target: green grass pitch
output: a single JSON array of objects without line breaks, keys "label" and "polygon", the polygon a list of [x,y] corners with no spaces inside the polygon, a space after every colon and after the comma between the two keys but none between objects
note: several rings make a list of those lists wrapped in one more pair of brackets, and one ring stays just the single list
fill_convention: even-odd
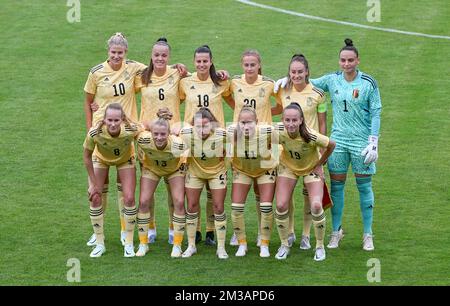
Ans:
[{"label": "green grass pitch", "polygon": [[[0,285],[71,285],[66,278],[69,258],[80,259],[82,285],[374,285],[450,285],[449,237],[450,193],[450,109],[449,104],[450,40],[392,33],[309,19],[246,5],[235,1],[155,1],[133,0],[114,2],[81,0],[81,22],[68,23],[66,1],[6,1],[2,4],[0,23],[2,31],[0,94],[1,129],[0,182]],[[286,261],[280,262],[273,258],[279,243],[277,232],[273,232],[270,259],[260,259],[255,245],[256,221],[253,196],[249,197],[246,212],[249,252],[245,258],[234,258],[235,247],[226,246],[231,258],[223,262],[216,258],[215,249],[200,244],[198,254],[188,260],[172,260],[167,242],[167,213],[165,188],[160,184],[157,195],[158,238],[145,258],[125,259],[119,240],[119,222],[116,201],[115,184],[111,184],[105,225],[107,253],[100,259],[89,259],[90,249],[85,244],[92,231],[89,219],[86,192],[86,174],[82,159],[82,144],[85,136],[83,87],[90,68],[107,59],[106,41],[116,31],[125,32],[129,42],[128,58],[148,64],[151,45],[160,36],[167,37],[172,47],[171,63],[184,63],[193,71],[193,52],[199,45],[208,44],[212,49],[216,66],[233,74],[241,74],[240,55],[246,48],[256,48],[263,56],[263,74],[276,79],[286,73],[289,60],[294,52],[303,52],[309,60],[312,78],[338,69],[338,52],[346,37],[351,37],[360,51],[360,69],[376,78],[380,87],[383,106],[379,152],[378,171],[373,180],[376,201],[374,215],[375,252],[366,252],[361,249],[362,229],[358,195],[354,179],[350,174],[346,187],[346,200],[343,224],[347,233],[339,250],[328,250],[326,262],[313,262],[313,251],[300,251],[297,243]],[[316,1],[261,0],[256,2],[306,14],[366,25],[445,36],[450,36],[450,9],[446,0],[433,0],[425,2],[401,0],[393,1],[381,0],[381,22],[368,23],[366,1]],[[367,263],[373,257],[381,262],[381,283],[369,283]],[[297,189],[296,232],[300,237],[302,225],[302,197]],[[231,206],[227,195],[226,208],[229,219],[227,242],[231,234]],[[328,210],[327,243],[331,227],[331,216]],[[225,105],[227,119],[231,120],[231,110]],[[110,173],[110,181],[115,183],[115,170]]]}]

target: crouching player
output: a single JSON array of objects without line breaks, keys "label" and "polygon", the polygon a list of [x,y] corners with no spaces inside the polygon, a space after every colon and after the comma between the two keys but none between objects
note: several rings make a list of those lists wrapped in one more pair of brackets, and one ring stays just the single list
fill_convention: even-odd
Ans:
[{"label": "crouching player", "polygon": [[217,256],[221,259],[227,259],[228,255],[225,249],[225,243],[227,224],[226,215],[224,211],[224,204],[227,188],[227,178],[225,160],[226,131],[222,128],[218,128],[219,122],[207,107],[201,107],[194,115],[192,122],[192,126],[183,128],[180,133],[181,136],[190,149],[190,154],[188,158],[188,169],[185,182],[185,188],[188,206],[186,217],[186,228],[188,239],[188,247],[182,255],[184,257],[190,257],[197,252],[195,238],[198,220],[198,216],[199,202],[202,190],[205,184],[209,184],[211,191],[215,219],[214,222],[217,239]]},{"label": "crouching player", "polygon": [[140,188],[139,211],[137,219],[140,244],[136,256],[145,256],[149,249],[148,244],[148,238],[149,224],[151,219],[149,207],[151,202],[154,201],[154,194],[161,178],[162,177],[166,178],[170,187],[170,191],[174,206],[174,212],[172,221],[174,228],[174,237],[171,257],[176,258],[182,256],[181,246],[184,234],[185,224],[184,184],[186,168],[185,161],[186,158],[182,155],[187,148],[181,138],[170,134],[169,118],[171,113],[158,113],[159,118],[153,122],[150,127],[150,131],[144,131],[139,134],[138,139],[138,146],[144,153],[141,162],[143,166],[141,175]]},{"label": "crouching player", "polygon": [[229,138],[232,145],[232,159],[233,173],[232,196],[232,218],[233,228],[238,240],[239,246],[235,256],[245,256],[247,252],[247,242],[245,229],[244,212],[245,203],[252,183],[257,185],[261,202],[260,203],[260,209],[261,219],[259,232],[261,233],[260,257],[270,257],[269,244],[273,220],[272,204],[275,190],[276,170],[276,160],[272,158],[271,149],[271,142],[272,126],[266,125],[257,125],[258,120],[256,115],[255,108],[244,106],[239,113],[237,125],[231,125],[228,129]]},{"label": "crouching player", "polygon": [[[274,133],[283,148],[278,169],[278,175],[276,185],[276,211],[275,218],[281,242],[281,245],[275,257],[278,259],[286,259],[290,251],[288,243],[289,225],[289,217],[288,213],[289,203],[296,185],[298,178],[302,177],[307,190],[310,202],[313,222],[316,240],[316,248],[314,260],[319,261],[324,260],[326,256],[323,242],[326,228],[325,215],[322,206],[324,183],[323,165],[334,149],[336,143],[327,137],[311,129],[306,126],[302,110],[298,103],[290,103],[283,111],[282,118],[282,122],[277,125]],[[326,148],[321,157],[319,152],[319,148]]]},{"label": "crouching player", "polygon": [[89,257],[100,257],[106,251],[104,239],[104,214],[101,200],[102,190],[107,178],[108,172],[110,166],[116,166],[119,177],[122,183],[122,187],[124,199],[124,206],[123,210],[125,221],[125,226],[126,236],[124,250],[124,257],[131,257],[135,256],[133,248],[133,236],[137,210],[134,197],[136,181],[135,172],[134,139],[139,132],[138,126],[130,123],[126,117],[121,105],[117,103],[112,103],[107,106],[105,111],[104,118],[98,125],[90,129],[84,141],[84,153],[83,157],[89,178],[89,187],[88,191],[90,203],[90,217],[97,243]]}]

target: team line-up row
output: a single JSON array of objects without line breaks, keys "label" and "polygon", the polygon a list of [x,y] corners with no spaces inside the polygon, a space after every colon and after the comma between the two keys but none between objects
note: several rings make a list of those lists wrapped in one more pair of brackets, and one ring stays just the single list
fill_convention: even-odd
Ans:
[{"label": "team line-up row", "polygon": [[[372,230],[373,198],[371,175],[375,173],[381,105],[378,87],[374,79],[356,69],[359,59],[358,51],[349,39],[339,53],[341,71],[310,81],[308,62],[302,54],[292,56],[287,77],[275,83],[261,74],[261,58],[256,50],[245,51],[241,59],[244,74],[228,80],[226,72],[215,72],[211,50],[206,45],[195,50],[194,57],[196,72],[184,77],[184,65],[168,66],[170,48],[166,39],[159,39],[153,46],[149,67],[125,59],[128,45],[124,36],[117,32],[108,42],[108,60],[92,68],[85,86],[86,98],[85,106],[86,122],[89,131],[84,144],[84,159],[89,176],[90,215],[94,233],[87,245],[95,246],[90,255],[97,258],[106,251],[103,230],[103,217],[107,199],[108,171],[110,166],[117,166],[121,222],[124,257],[145,256],[156,236],[154,217],[154,194],[161,176],[167,182],[171,224],[169,240],[173,245],[171,257],[189,257],[197,252],[196,243],[199,239],[199,201],[202,189],[206,186],[208,194],[206,243],[217,244],[217,257],[228,258],[225,246],[227,219],[224,209],[227,174],[227,154],[233,171],[231,198],[233,233],[231,244],[239,246],[235,256],[245,256],[247,249],[244,217],[244,208],[250,187],[254,185],[258,212],[260,257],[270,257],[269,244],[274,216],[281,242],[276,259],[286,259],[295,240],[292,195],[298,179],[303,177],[305,198],[304,225],[300,248],[309,249],[310,228],[313,223],[316,240],[315,261],[325,260],[324,236],[326,227],[323,203],[328,204],[322,166],[327,160],[331,178],[331,187],[333,230],[328,248],[336,248],[343,236],[341,225],[343,205],[343,193],[347,169],[351,162],[360,195],[364,227],[363,250],[373,250]],[[137,139],[137,152],[141,167],[139,209],[135,206],[134,193],[136,183],[134,157],[134,139]],[[326,135],[326,109],[324,102],[324,92],[330,92],[333,110],[333,124],[330,139]],[[225,129],[222,98],[234,109],[234,124]],[[180,122],[179,104],[185,101],[185,126],[171,129],[171,122]],[[146,129],[132,123],[137,121],[136,91],[142,92],[140,120]],[[137,222],[140,243],[136,254],[133,245],[133,235]],[[282,122],[272,126],[258,122],[272,123],[272,115],[282,112]],[[273,158],[273,143],[280,143],[280,162]],[[185,230],[188,238],[188,247],[184,252],[180,250]],[[272,108],[270,98],[273,94],[281,102]],[[272,203],[275,196],[277,209],[272,212]],[[213,239],[216,231],[217,242]]]}]

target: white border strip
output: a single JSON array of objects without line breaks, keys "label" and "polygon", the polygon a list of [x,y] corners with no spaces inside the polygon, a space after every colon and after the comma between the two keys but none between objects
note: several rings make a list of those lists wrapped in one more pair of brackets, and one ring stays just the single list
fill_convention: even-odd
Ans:
[{"label": "white border strip", "polygon": [[257,3],[252,1],[242,0],[234,0],[245,4],[266,9],[286,14],[292,15],[309,19],[317,20],[339,24],[368,29],[381,31],[401,34],[408,35],[425,37],[429,38],[444,39],[450,40],[450,36],[435,35],[425,34],[423,33],[411,32],[399,30],[387,28],[377,27],[348,22],[342,21],[326,18],[315,16],[305,14],[283,9],[274,7],[267,5]]}]

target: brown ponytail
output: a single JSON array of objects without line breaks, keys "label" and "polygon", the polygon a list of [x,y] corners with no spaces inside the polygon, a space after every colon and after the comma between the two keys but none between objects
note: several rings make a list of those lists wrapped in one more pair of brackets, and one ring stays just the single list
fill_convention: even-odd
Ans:
[{"label": "brown ponytail", "polygon": [[[148,86],[149,83],[151,83],[151,78],[154,68],[153,62],[152,59],[152,51],[150,57],[150,62],[147,68],[144,69],[141,76],[142,83],[146,86]],[[152,49],[157,45],[167,46],[170,52],[171,49],[169,44],[168,43],[166,38],[165,37],[161,37],[153,44]]]},{"label": "brown ponytail", "polygon": [[209,70],[209,74],[211,79],[215,85],[219,86],[220,84],[220,80],[219,76],[218,76],[214,65],[212,62],[213,56],[212,58],[212,53],[208,45],[203,45],[195,50],[194,55],[200,53],[208,53],[210,57],[211,62],[211,66]]},{"label": "brown ponytail", "polygon": [[308,128],[305,122],[304,115],[300,105],[296,102],[293,102],[283,109],[283,114],[288,109],[294,109],[298,111],[301,119],[302,119],[302,122],[299,127],[299,131],[300,135],[304,141],[308,143],[311,141],[312,137],[313,136],[309,133]]}]

